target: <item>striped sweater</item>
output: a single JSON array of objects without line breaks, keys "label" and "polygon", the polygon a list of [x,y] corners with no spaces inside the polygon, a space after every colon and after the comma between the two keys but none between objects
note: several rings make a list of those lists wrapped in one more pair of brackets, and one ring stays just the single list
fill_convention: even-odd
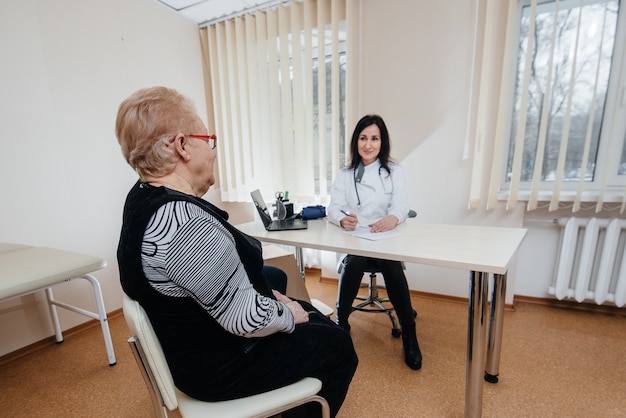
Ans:
[{"label": "striped sweater", "polygon": [[252,286],[237,252],[234,251],[235,243],[234,238],[217,219],[194,203],[182,201],[174,201],[161,206],[151,218],[144,235],[142,246],[142,263],[146,277],[152,287],[162,294],[173,297],[191,297],[229,333],[247,337],[259,337],[282,331],[291,332],[295,326],[289,310],[281,303],[260,294]]}]

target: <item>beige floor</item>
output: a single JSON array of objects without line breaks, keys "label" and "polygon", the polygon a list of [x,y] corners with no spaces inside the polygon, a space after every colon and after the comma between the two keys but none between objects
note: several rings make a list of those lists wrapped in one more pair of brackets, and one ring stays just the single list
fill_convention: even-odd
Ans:
[{"label": "beige floor", "polygon": [[[626,417],[626,317],[554,308],[526,303],[516,303],[516,311],[506,311],[499,384],[484,384],[483,417]],[[401,340],[391,337],[389,322],[385,315],[356,312],[351,316],[352,336],[361,361],[339,418],[400,417],[462,417],[464,409],[467,303],[413,296],[414,306],[418,312],[417,331],[424,358],[422,371],[412,371],[403,364]],[[74,335],[66,335],[64,344],[48,346],[32,354],[0,366],[0,417],[152,417],[149,397],[126,342],[128,331],[121,315],[112,315],[110,323],[118,364],[108,367],[99,326],[93,327]],[[336,283],[321,282],[311,273],[306,281],[311,295],[333,306],[336,294]]]}]

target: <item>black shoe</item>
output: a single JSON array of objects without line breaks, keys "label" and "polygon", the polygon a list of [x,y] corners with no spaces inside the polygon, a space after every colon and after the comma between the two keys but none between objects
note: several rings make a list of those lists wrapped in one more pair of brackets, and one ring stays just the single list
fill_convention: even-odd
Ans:
[{"label": "black shoe", "polygon": [[408,367],[414,370],[418,370],[421,369],[422,363],[422,355],[418,343],[416,336],[415,327],[414,326],[410,327],[402,327],[402,336],[405,361]]}]

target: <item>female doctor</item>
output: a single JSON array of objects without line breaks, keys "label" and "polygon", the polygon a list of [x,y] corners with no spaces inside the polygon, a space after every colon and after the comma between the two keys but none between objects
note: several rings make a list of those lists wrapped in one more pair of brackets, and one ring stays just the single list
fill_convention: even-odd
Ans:
[{"label": "female doctor", "polygon": [[[366,115],[357,123],[352,136],[350,147],[350,164],[341,170],[334,182],[327,214],[330,221],[351,232],[358,227],[367,227],[371,233],[383,232],[392,230],[407,218],[409,210],[407,186],[403,168],[391,161],[389,133],[383,120],[379,115]],[[367,266],[375,265],[384,277],[388,296],[396,312],[401,326],[405,363],[413,370],[421,369],[422,357],[416,337],[414,315],[407,282],[401,262],[351,255],[347,255],[342,261],[343,266],[340,278],[337,305],[337,324],[349,331],[348,319],[364,273]]]}]

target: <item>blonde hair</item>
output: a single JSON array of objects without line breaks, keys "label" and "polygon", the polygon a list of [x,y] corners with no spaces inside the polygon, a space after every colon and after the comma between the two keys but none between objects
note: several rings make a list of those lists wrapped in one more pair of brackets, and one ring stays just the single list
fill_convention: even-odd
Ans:
[{"label": "blonde hair", "polygon": [[116,122],[115,133],[125,159],[128,163],[142,178],[146,176],[160,177],[172,172],[178,160],[173,147],[168,147],[167,143],[178,133],[186,133],[198,118],[194,105],[190,100],[175,90],[164,87],[153,87],[138,90],[122,102],[119,107]]}]

